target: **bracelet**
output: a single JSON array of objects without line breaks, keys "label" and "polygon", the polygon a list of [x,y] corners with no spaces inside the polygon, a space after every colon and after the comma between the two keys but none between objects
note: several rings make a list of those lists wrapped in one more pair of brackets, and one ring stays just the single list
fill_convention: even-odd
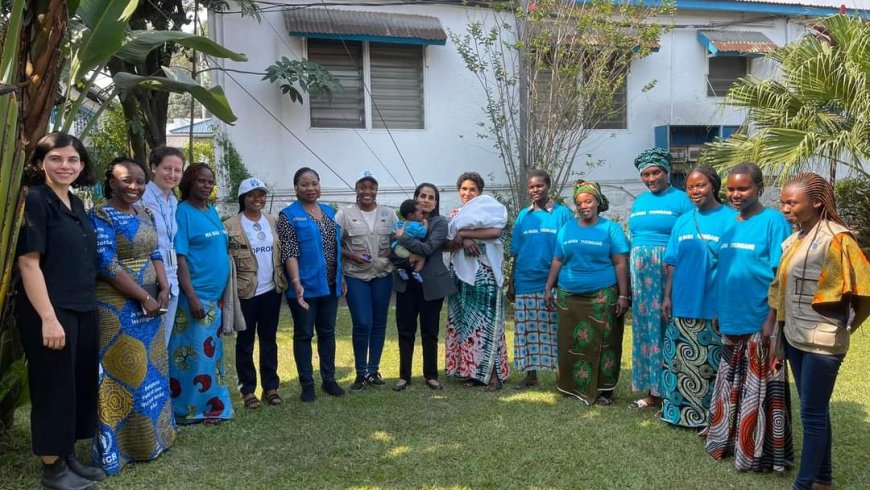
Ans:
[{"label": "bracelet", "polygon": [[296,283],[300,282],[300,280],[297,276],[297,278],[293,278],[291,281],[291,283]]},{"label": "bracelet", "polygon": [[618,299],[623,299],[630,300],[630,297],[629,297],[625,295],[620,295],[619,294]]}]

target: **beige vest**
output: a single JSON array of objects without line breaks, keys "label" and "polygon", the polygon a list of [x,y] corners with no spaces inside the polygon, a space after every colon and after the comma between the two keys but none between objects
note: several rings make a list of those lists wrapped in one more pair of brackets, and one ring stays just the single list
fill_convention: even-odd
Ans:
[{"label": "beige vest", "polygon": [[[250,244],[240,220],[241,213],[228,218],[224,223],[229,236],[229,242],[230,254],[235,263],[237,271],[237,281],[238,295],[240,299],[249,299],[254,297],[258,284],[258,263],[250,248]],[[280,242],[277,231],[275,217],[264,213],[270,225],[273,238],[273,278],[276,288],[279,293],[287,289],[287,281],[283,271],[283,265],[281,261],[281,253]]]},{"label": "beige vest", "polygon": [[830,221],[822,220],[801,239],[797,233],[790,236],[782,245],[785,254],[794,246],[788,266],[784,303],[784,334],[790,344],[803,351],[824,354],[845,354],[849,346],[849,333],[847,329],[849,314],[849,309],[847,304],[819,312],[812,305],[822,268],[827,258],[832,239],[835,235],[850,230]]},{"label": "beige vest", "polygon": [[359,207],[354,204],[341,209],[337,217],[337,221],[341,228],[343,248],[357,253],[370,255],[373,259],[368,263],[362,264],[343,258],[342,268],[345,276],[367,281],[377,277],[384,277],[392,272],[393,266],[388,257],[383,257],[382,253],[390,248],[391,229],[397,218],[393,209],[383,206],[378,206],[374,225],[371,233]]}]

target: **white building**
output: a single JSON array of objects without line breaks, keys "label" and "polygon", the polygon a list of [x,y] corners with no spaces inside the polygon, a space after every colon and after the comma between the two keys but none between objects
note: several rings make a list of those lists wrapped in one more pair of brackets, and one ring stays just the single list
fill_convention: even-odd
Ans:
[{"label": "white building", "polygon": [[[412,5],[385,1],[331,3],[327,13],[323,3],[287,1],[285,7],[270,6],[263,13],[261,22],[235,14],[212,15],[209,21],[211,36],[226,47],[248,55],[248,63],[225,62],[225,68],[258,72],[282,57],[305,58],[322,63],[341,79],[345,91],[327,106],[307,98],[302,106],[281,94],[280,88],[254,75],[216,72],[216,82],[223,86],[238,119],[234,126],[223,126],[251,173],[272,185],[279,201],[293,200],[292,173],[306,165],[320,172],[324,201],[345,202],[355,199],[351,186],[357,172],[368,167],[380,177],[380,202],[397,204],[411,193],[417,182],[433,182],[442,189],[442,209],[456,203],[455,179],[462,171],[477,170],[497,189],[505,181],[502,163],[490,142],[477,137],[484,119],[482,90],[444,32],[464,33],[470,20],[493,21],[492,11],[455,2],[419,2]],[[638,153],[651,146],[669,147],[677,158],[693,160],[699,145],[720,135],[727,136],[742,122],[742,114],[722,105],[721,95],[731,81],[747,73],[769,77],[774,67],[749,53],[783,45],[805,35],[807,19],[837,13],[843,3],[851,14],[869,15],[870,0],[677,0],[677,12],[670,20],[674,28],[660,39],[660,50],[632,63],[628,77],[624,119],[617,129],[593,130],[576,162],[578,168],[591,160],[603,160],[606,165],[593,169],[587,176],[602,183],[612,202],[611,211],[624,216],[634,196],[644,189],[631,162]],[[642,91],[652,81],[657,82],[652,90]]]}]

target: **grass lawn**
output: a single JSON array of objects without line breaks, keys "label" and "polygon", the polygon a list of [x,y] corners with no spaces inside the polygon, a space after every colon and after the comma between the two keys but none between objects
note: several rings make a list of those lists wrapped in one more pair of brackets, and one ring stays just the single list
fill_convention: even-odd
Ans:
[{"label": "grass lawn", "polygon": [[[554,374],[545,372],[538,390],[519,392],[511,388],[522,376],[514,372],[511,385],[499,393],[487,393],[441,377],[446,389],[437,393],[426,388],[422,383],[419,338],[411,388],[398,394],[389,389],[398,376],[398,351],[394,323],[391,317],[381,370],[389,386],[335,399],[317,390],[317,402],[302,405],[292,356],[290,316],[285,306],[279,333],[282,406],[248,410],[242,407],[238,394],[234,393],[235,418],[219,427],[183,427],[174,446],[154,462],[130,465],[100,488],[395,488],[399,487],[450,488],[644,488],[789,489],[795,471],[783,475],[743,473],[734,470],[733,460],[715,461],[703,451],[702,441],[694,431],[671,428],[653,417],[653,411],[632,411],[626,406],[635,396],[630,393],[630,334],[626,334],[622,375],[613,407],[589,407],[554,392]],[[870,488],[870,379],[866,374],[870,365],[870,343],[860,331],[839,377],[833,403],[835,481],[838,488]],[[39,461],[30,455],[29,416],[27,407],[18,412],[12,434],[0,437],[0,488],[37,488]],[[344,387],[354,378],[348,310],[340,308],[338,326],[337,378]],[[233,340],[227,340],[225,351],[232,360]],[[796,420],[795,440],[800,449],[800,426]],[[89,447],[78,448],[82,456],[88,454]]]}]

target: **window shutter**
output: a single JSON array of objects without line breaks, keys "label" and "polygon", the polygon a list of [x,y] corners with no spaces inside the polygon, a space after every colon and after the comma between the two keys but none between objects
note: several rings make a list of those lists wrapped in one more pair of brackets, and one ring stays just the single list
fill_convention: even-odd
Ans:
[{"label": "window shutter", "polygon": [[707,96],[715,97],[722,97],[726,95],[732,84],[741,78],[747,75],[747,57],[709,57]]},{"label": "window shutter", "polygon": [[372,111],[372,127],[377,128],[402,129],[424,129],[423,58],[423,46],[379,43],[371,42],[370,47],[370,67],[371,93],[373,104]]},{"label": "window shutter", "polygon": [[308,60],[320,64],[339,80],[342,88],[334,92],[331,97],[311,94],[310,99],[310,119],[311,127],[324,128],[365,128],[365,118],[363,76],[363,51],[361,42],[308,39]]}]

